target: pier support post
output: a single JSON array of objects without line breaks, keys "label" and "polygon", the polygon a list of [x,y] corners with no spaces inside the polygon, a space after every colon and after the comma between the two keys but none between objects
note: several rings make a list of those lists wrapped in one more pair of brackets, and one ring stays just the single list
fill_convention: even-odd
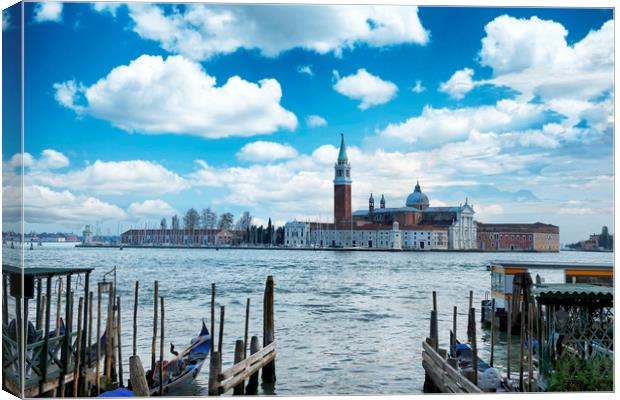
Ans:
[{"label": "pier support post", "polygon": [[[246,389],[246,395],[256,395],[258,386],[258,371],[249,377],[248,383]],[[259,351],[260,347],[259,338],[256,336],[252,336],[251,340],[250,349],[250,354],[252,355]]]},{"label": "pier support post", "polygon": [[116,299],[117,307],[117,329],[116,334],[117,332],[118,360],[118,382],[120,387],[124,387],[123,376],[123,366],[122,349],[121,336],[122,338],[121,329],[121,299],[118,295]]},{"label": "pier support post", "polygon": [[102,292],[102,283],[98,281],[97,290],[98,288],[97,316],[96,339],[97,343],[96,354],[96,382],[95,380],[97,396],[101,393],[100,389],[101,389],[100,385],[101,375],[100,367],[101,351],[101,314]]},{"label": "pier support post", "polygon": [[142,365],[140,358],[136,355],[132,355],[129,359],[129,371],[132,390],[135,396],[142,397],[149,397],[150,393],[147,382],[145,372]]},{"label": "pier support post", "polygon": [[507,368],[507,379],[510,380],[511,378],[512,343],[512,307],[511,302],[507,301],[506,300],[505,304],[507,311],[507,364],[506,362]]},{"label": "pier support post", "polygon": [[164,304],[164,298],[160,296],[161,306],[161,323],[160,354],[160,364],[159,387],[159,395],[163,397],[164,391],[164,382],[163,378],[164,374],[164,363],[163,365],[164,359],[164,319],[165,315]]},{"label": "pier support post", "polygon": [[249,330],[249,326],[250,304],[250,298],[247,298],[246,306],[245,323],[244,339],[243,346],[243,359],[247,358],[248,336]]},{"label": "pier support post", "polygon": [[[263,346],[265,347],[270,344],[275,340],[274,304],[274,285],[273,276],[269,275],[267,278],[264,295],[263,322]],[[276,380],[276,376],[275,359],[264,366],[262,370],[262,380],[266,383],[274,383]]]},{"label": "pier support post", "polygon": [[519,352],[519,387],[521,392],[525,392],[524,377],[524,351],[525,329],[525,300],[521,302],[520,334],[519,339],[520,339]]},{"label": "pier support post", "polygon": [[210,349],[211,357],[213,356],[214,348],[215,323],[215,292],[216,288],[215,283],[211,283],[211,306],[210,337]]},{"label": "pier support post", "polygon": [[475,308],[472,307],[470,310],[470,319],[472,322],[472,338],[471,342],[472,352],[473,353],[472,358],[473,379],[473,383],[477,385],[478,383],[478,359],[476,330],[475,317]]},{"label": "pier support post", "polygon": [[137,321],[138,303],[139,281],[136,281],[135,284],[134,302],[133,317],[133,334],[132,351],[132,355],[135,356],[137,355]]},{"label": "pier support post", "polygon": [[220,366],[222,363],[222,359],[221,361],[222,353],[223,337],[224,333],[225,311],[225,307],[223,304],[220,308],[220,323],[218,341],[218,350],[217,352],[220,358]]},{"label": "pier support post", "polygon": [[78,397],[79,395],[78,388],[79,390],[80,372],[81,363],[82,337],[83,333],[82,324],[83,315],[84,299],[80,296],[78,306],[77,341],[76,362],[74,367],[73,376],[73,397]]},{"label": "pier support post", "polygon": [[158,312],[157,313],[158,305],[158,282],[157,279],[154,283],[154,290],[153,321],[153,327],[151,347],[151,371],[153,371],[155,367],[156,351],[157,330],[158,320],[157,316]]},{"label": "pier support post", "polygon": [[452,339],[451,346],[452,357],[456,357],[456,353],[457,333],[457,306],[453,306],[453,335]]},{"label": "pier support post", "polygon": [[208,396],[218,396],[221,394],[219,385],[220,381],[219,376],[221,372],[221,366],[220,357],[219,353],[214,351],[211,356],[210,360],[209,379],[209,383]]},{"label": "pier support post", "polygon": [[432,343],[431,344],[435,351],[437,351],[438,347],[438,328],[437,313],[436,309],[431,311],[430,320],[430,339]]},{"label": "pier support post", "polygon": [[[235,348],[234,363],[235,365],[240,362],[244,360],[244,355],[245,345],[243,340],[237,340],[235,344]],[[244,382],[242,381],[238,385],[234,387],[233,391],[233,395],[244,395]]]},{"label": "pier support post", "polygon": [[496,314],[496,307],[495,300],[493,297],[491,304],[491,326],[490,349],[490,366],[493,367],[494,363],[494,354],[495,334],[495,330],[496,320],[495,322]]}]

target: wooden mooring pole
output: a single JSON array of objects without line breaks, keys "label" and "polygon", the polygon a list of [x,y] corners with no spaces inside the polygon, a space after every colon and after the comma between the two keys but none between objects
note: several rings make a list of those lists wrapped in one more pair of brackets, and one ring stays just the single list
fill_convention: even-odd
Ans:
[{"label": "wooden mooring pole", "polygon": [[62,278],[59,278],[58,283],[57,299],[56,310],[56,316],[55,335],[56,337],[60,335],[60,326],[62,298],[63,281]]},{"label": "wooden mooring pole", "polygon": [[211,357],[212,357],[214,350],[214,346],[215,324],[215,292],[216,288],[215,283],[211,283],[211,307],[210,336],[210,349]]},{"label": "wooden mooring pole", "polygon": [[160,350],[160,364],[159,387],[159,395],[163,397],[164,390],[163,392],[163,388],[164,380],[163,382],[164,370],[164,363],[163,365],[164,359],[164,318],[165,314],[164,303],[164,297],[160,297],[161,305],[161,327]]},{"label": "wooden mooring pole", "polygon": [[[235,365],[244,360],[245,343],[243,340],[237,340],[235,344],[234,363]],[[233,391],[233,395],[244,395],[244,383],[242,380],[238,385],[234,387]]]},{"label": "wooden mooring pole", "polygon": [[223,337],[224,333],[225,311],[225,306],[221,304],[220,309],[220,323],[218,341],[218,350],[217,352],[220,358],[220,368],[222,363],[221,356],[222,358],[222,353]]},{"label": "wooden mooring pole", "polygon": [[512,307],[511,302],[507,301],[506,300],[505,304],[507,311],[507,379],[510,380],[511,378],[512,344],[512,310],[511,312]]},{"label": "wooden mooring pole", "polygon": [[534,307],[534,303],[529,303],[528,316],[528,320],[527,325],[528,323],[528,391],[531,392],[533,391],[532,382],[533,384],[533,327]]},{"label": "wooden mooring pole", "polygon": [[120,387],[124,387],[123,372],[122,344],[121,341],[122,334],[121,331],[121,300],[120,296],[116,296],[117,310],[117,327],[116,334],[117,332],[118,365],[118,381]]},{"label": "wooden mooring pole", "polygon": [[491,326],[490,349],[490,366],[493,367],[494,363],[494,354],[495,334],[495,328],[496,320],[495,322],[496,314],[496,307],[495,300],[493,297],[491,304]]},{"label": "wooden mooring pole", "polygon": [[525,329],[525,301],[521,301],[521,306],[520,332],[519,341],[520,339],[519,349],[519,388],[521,392],[525,391],[524,380],[524,351]]},{"label": "wooden mooring pole", "polygon": [[[258,371],[250,376],[248,383],[246,387],[246,395],[256,395],[258,386]],[[250,349],[250,354],[252,355],[256,353],[260,350],[260,345],[258,336],[252,336],[251,340]]]},{"label": "wooden mooring pole", "polygon": [[472,338],[471,342],[472,354],[473,383],[477,385],[478,383],[478,362],[477,339],[476,331],[475,314],[475,308],[472,307],[470,310],[470,319],[472,327]]},{"label": "wooden mooring pole", "polygon": [[243,359],[247,358],[248,336],[249,330],[249,326],[250,304],[250,298],[247,298],[246,304],[245,325],[244,335],[243,350]]},{"label": "wooden mooring pole", "polygon": [[156,352],[157,330],[158,320],[157,316],[158,312],[158,282],[157,279],[154,283],[154,294],[153,317],[153,327],[151,349],[151,371],[154,371],[155,366]]},{"label": "wooden mooring pole", "polygon": [[80,296],[78,307],[78,314],[77,337],[77,345],[76,360],[73,373],[73,397],[79,397],[79,392],[78,394],[80,376],[79,375],[81,359],[81,354],[82,334],[83,304],[84,299]]},{"label": "wooden mooring pole", "polygon": [[101,349],[101,314],[102,292],[102,285],[99,281],[97,287],[98,291],[97,314],[97,334],[96,338],[97,342],[96,355],[96,391],[98,396],[101,392],[100,383],[101,373],[100,369]]},{"label": "wooden mooring pole", "polygon": [[219,375],[221,371],[221,360],[220,356],[218,352],[213,352],[210,358],[209,380],[209,384],[208,395],[211,396],[217,396],[220,394],[219,379]]},{"label": "wooden mooring pole", "polygon": [[[267,278],[264,295],[263,320],[263,346],[265,347],[270,344],[275,340],[274,304],[274,285],[273,276],[269,275]],[[275,358],[274,360],[265,365],[262,370],[262,380],[266,383],[272,383],[276,382],[276,377]]]},{"label": "wooden mooring pole", "polygon": [[451,345],[451,349],[453,353],[452,356],[456,358],[456,353],[457,333],[457,306],[453,306],[453,335]]},{"label": "wooden mooring pole", "polygon": [[135,396],[142,397],[150,397],[150,392],[146,378],[146,375],[140,359],[138,355],[132,355],[129,359],[129,369],[130,379],[132,390]]},{"label": "wooden mooring pole", "polygon": [[[132,355],[135,356],[137,355],[137,323],[138,303],[139,281],[136,281],[135,284],[134,302],[133,315],[133,332],[132,351]],[[140,363],[141,365],[141,360]]]}]

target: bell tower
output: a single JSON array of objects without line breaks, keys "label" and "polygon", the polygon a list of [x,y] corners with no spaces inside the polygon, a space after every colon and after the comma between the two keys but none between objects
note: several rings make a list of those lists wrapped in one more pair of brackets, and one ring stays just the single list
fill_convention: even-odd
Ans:
[{"label": "bell tower", "polygon": [[350,173],[351,167],[346,153],[346,149],[344,141],[344,136],[341,132],[341,141],[339,153],[337,161],[334,167],[335,168],[334,187],[334,224],[341,224],[350,221],[352,216],[351,199],[351,186],[352,182]]}]

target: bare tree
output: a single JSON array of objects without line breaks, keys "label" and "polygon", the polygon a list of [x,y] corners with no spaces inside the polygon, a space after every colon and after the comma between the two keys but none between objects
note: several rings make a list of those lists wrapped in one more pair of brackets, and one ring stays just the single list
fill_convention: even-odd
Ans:
[{"label": "bare tree", "polygon": [[179,218],[177,215],[173,215],[171,221],[171,225],[172,229],[176,230],[180,229],[180,225]]},{"label": "bare tree", "polygon": [[183,219],[185,229],[193,230],[197,228],[199,225],[199,221],[200,217],[198,213],[194,208],[190,208],[186,213]]},{"label": "bare tree", "polygon": [[253,217],[252,217],[248,211],[245,211],[242,215],[238,220],[236,224],[236,229],[245,231],[246,230],[251,226]]},{"label": "bare tree", "polygon": [[219,229],[230,230],[232,229],[234,220],[234,216],[231,212],[228,212],[221,214],[219,221],[218,226]]},{"label": "bare tree", "polygon": [[166,218],[162,218],[161,222],[160,223],[160,227],[162,230],[166,230],[167,228],[167,222]]},{"label": "bare tree", "polygon": [[217,215],[216,213],[212,211],[210,207],[207,208],[202,210],[201,217],[201,224],[204,229],[213,229],[216,227],[217,221]]}]

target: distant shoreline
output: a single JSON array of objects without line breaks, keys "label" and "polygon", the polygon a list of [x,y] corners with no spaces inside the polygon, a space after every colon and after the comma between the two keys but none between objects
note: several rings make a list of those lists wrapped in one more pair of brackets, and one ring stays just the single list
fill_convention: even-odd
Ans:
[{"label": "distant shoreline", "polygon": [[[289,250],[296,251],[324,251],[357,252],[414,252],[419,253],[430,252],[453,253],[496,253],[498,252],[485,251],[477,249],[465,250],[441,250],[437,249],[425,250],[403,249],[367,248],[352,248],[322,247],[273,247],[251,246],[224,246],[220,247],[210,246],[150,246],[128,245],[123,245],[122,249],[164,249],[213,250],[268,250],[285,251]],[[121,245],[89,245],[77,244],[75,248],[115,248],[120,249]],[[550,251],[545,252],[541,251],[518,251],[499,251],[499,253],[559,253],[559,251],[554,252]]]}]

